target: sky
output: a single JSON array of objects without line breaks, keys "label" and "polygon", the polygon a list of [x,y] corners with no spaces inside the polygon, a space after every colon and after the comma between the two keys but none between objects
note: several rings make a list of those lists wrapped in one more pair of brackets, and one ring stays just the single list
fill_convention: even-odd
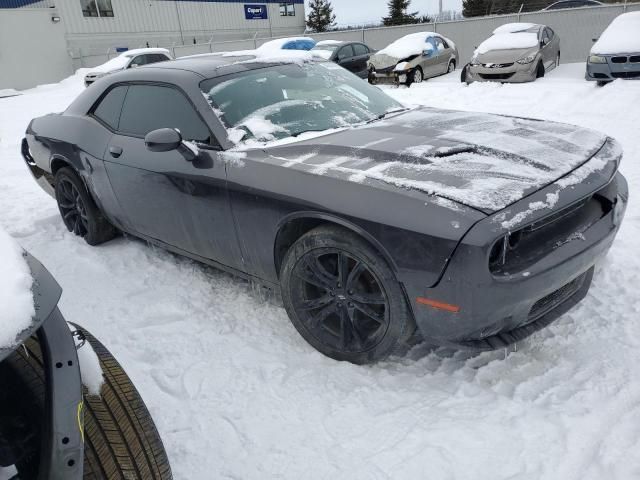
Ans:
[{"label": "sky", "polygon": [[[370,23],[377,22],[388,13],[387,0],[331,0],[336,16],[336,22],[338,25]],[[433,14],[438,13],[438,0],[412,0],[410,11],[418,11],[422,14]],[[443,0],[443,10],[461,10],[462,0]],[[308,6],[308,0],[306,0]]]}]

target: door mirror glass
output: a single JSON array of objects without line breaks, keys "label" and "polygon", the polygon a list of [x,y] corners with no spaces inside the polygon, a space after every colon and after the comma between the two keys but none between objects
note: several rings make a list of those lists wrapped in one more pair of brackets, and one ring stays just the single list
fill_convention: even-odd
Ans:
[{"label": "door mirror glass", "polygon": [[424,49],[423,52],[423,56],[428,57],[428,58],[433,56],[435,52],[435,51],[432,45],[431,44],[427,44]]},{"label": "door mirror glass", "polygon": [[176,129],[166,128],[162,128],[149,132],[145,137],[145,144],[148,150],[152,152],[166,152],[178,149],[178,148],[182,143],[182,134]]}]

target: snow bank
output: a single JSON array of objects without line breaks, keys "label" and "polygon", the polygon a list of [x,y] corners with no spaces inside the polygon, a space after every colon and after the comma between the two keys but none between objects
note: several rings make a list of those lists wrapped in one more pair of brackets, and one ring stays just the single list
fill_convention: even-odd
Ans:
[{"label": "snow bank", "polygon": [[379,55],[385,55],[396,58],[401,58],[408,57],[412,55],[420,55],[425,50],[427,37],[437,37],[444,38],[449,43],[454,44],[450,40],[434,32],[417,32],[403,37],[393,42],[383,49],[376,53]]},{"label": "snow bank", "polygon": [[484,41],[477,47],[476,52],[482,54],[492,51],[499,50],[522,49],[532,48],[538,46],[538,38],[537,33],[517,31],[512,33],[496,33]]},{"label": "snow bank", "polygon": [[0,227],[0,343],[0,347],[9,347],[15,344],[17,335],[30,326],[32,318],[35,313],[31,288],[33,280],[28,266],[23,256],[22,248]]},{"label": "snow bank", "polygon": [[590,50],[592,54],[609,54],[632,53],[640,53],[640,11],[621,14],[613,20]]}]

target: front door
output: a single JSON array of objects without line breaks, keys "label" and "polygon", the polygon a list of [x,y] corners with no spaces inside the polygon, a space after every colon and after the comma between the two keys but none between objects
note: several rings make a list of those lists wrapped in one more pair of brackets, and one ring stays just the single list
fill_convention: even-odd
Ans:
[{"label": "front door", "polygon": [[[225,164],[215,147],[210,131],[186,96],[179,90],[170,86],[153,84],[135,84],[128,86],[116,134],[112,138],[105,154],[105,165],[115,195],[126,216],[124,222],[131,231],[229,267],[238,268],[242,267],[242,257],[237,240],[226,187]],[[151,152],[145,147],[144,135],[159,128],[177,128],[189,145],[167,152]]]},{"label": "front door", "polygon": [[357,73],[358,66],[357,65],[357,61],[354,55],[353,49],[351,45],[346,45],[341,48],[338,52],[337,57],[337,61],[339,65],[348,70],[354,73]]}]

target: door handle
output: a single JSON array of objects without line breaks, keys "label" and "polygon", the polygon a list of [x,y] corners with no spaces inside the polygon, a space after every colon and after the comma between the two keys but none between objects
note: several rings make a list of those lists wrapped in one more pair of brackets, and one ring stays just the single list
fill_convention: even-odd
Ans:
[{"label": "door handle", "polygon": [[119,158],[122,155],[123,151],[122,147],[116,146],[110,146],[109,148],[109,152],[111,156],[115,158]]}]

